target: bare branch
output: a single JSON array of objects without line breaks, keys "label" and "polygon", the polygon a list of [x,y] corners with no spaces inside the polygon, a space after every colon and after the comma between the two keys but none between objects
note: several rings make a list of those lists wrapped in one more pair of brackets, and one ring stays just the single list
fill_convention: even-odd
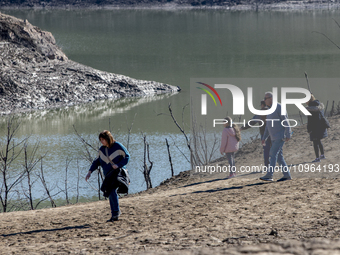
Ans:
[{"label": "bare branch", "polygon": [[[131,127],[127,127],[128,131],[128,136],[127,147],[127,151],[129,149],[129,145],[131,132],[133,126],[137,113],[135,113],[133,120],[130,126]],[[127,116],[126,118],[126,123],[127,121]]]},{"label": "bare branch", "polygon": [[[144,149],[144,156],[143,169],[144,169],[143,173],[144,177],[147,187],[147,189],[152,188],[152,184],[150,176],[150,173],[153,166],[153,162],[150,160],[149,149],[149,145],[146,140],[146,135],[143,135]],[[148,159],[150,166],[147,165],[146,159]]]},{"label": "bare branch", "polygon": [[66,162],[65,175],[65,197],[67,205],[70,204],[69,198],[68,195],[68,169],[69,165],[72,160],[73,159],[68,160],[70,159],[66,158]]},{"label": "bare branch", "polygon": [[85,144],[91,148],[96,151],[99,149],[95,148],[90,144],[79,134],[74,125],[73,124],[74,131],[75,129],[76,134],[81,141]]},{"label": "bare branch", "polygon": [[190,162],[190,161],[184,153],[177,145],[175,142],[173,137],[171,136],[169,136],[173,139],[173,143],[174,145],[178,150],[184,157],[187,161],[189,164]]},{"label": "bare branch", "polygon": [[340,28],[340,24],[333,18],[332,18],[339,28]]},{"label": "bare branch", "polygon": [[183,131],[185,126],[184,117],[184,112],[186,107],[190,105],[188,104],[186,104],[182,109],[182,121]]},{"label": "bare branch", "polygon": [[309,82],[307,73],[305,71],[305,77],[307,82],[308,90],[310,91],[311,95],[312,93]]},{"label": "bare branch", "polygon": [[167,147],[168,154],[171,170],[171,176],[174,176],[174,171],[173,167],[172,160],[170,152],[170,148],[167,138],[165,138],[166,143]]},{"label": "bare branch", "polygon": [[339,49],[340,49],[340,47],[334,42],[326,35],[323,33],[315,31],[313,31],[313,33],[317,33],[322,35],[326,38]]},{"label": "bare branch", "polygon": [[[53,207],[56,207],[55,201],[53,199],[51,193],[50,195],[50,190],[47,185],[46,181],[44,177],[43,166],[42,161],[43,163],[42,157],[40,161],[41,163],[41,170],[40,168],[41,175],[39,174],[38,176],[40,179],[43,185],[47,195],[51,203],[52,208]],[[60,190],[59,194],[61,192]]]}]

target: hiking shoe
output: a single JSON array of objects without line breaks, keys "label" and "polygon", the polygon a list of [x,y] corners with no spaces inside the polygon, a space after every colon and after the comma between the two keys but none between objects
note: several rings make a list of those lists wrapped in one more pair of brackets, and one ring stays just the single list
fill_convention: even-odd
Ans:
[{"label": "hiking shoe", "polygon": [[320,161],[321,159],[325,159],[327,158],[323,155],[320,156]]},{"label": "hiking shoe", "polygon": [[277,180],[277,182],[280,182],[290,180],[293,178],[289,177],[282,177],[282,178]]},{"label": "hiking shoe", "polygon": [[316,159],[311,162],[313,163],[322,161],[320,159],[320,158],[316,158]]},{"label": "hiking shoe", "polygon": [[270,177],[262,176],[264,177],[260,177],[259,179],[265,181],[273,181],[273,179],[274,178]]},{"label": "hiking shoe", "polygon": [[118,221],[118,219],[119,221],[118,216],[113,216],[108,220],[105,222],[111,222]]},{"label": "hiking shoe", "polygon": [[112,217],[117,216],[117,217],[121,215],[121,211],[119,208],[119,211],[113,211],[112,213]]},{"label": "hiking shoe", "polygon": [[236,173],[230,173],[230,175],[226,178],[229,179],[236,177]]}]

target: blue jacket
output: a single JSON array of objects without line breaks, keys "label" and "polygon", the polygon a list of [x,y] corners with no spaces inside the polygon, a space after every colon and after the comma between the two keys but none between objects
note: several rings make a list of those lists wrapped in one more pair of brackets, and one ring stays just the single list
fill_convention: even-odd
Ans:
[{"label": "blue jacket", "polygon": [[[266,140],[269,135],[271,139],[272,140],[280,140],[286,138],[291,138],[291,128],[289,127],[284,127],[281,123],[283,120],[284,122],[282,123],[286,126],[290,125],[289,124],[288,122],[284,120],[287,120],[287,115],[281,115],[281,104],[277,102],[277,107],[275,111],[267,116],[267,120],[266,127],[262,140]],[[270,119],[276,119],[276,121],[270,121]]]},{"label": "blue jacket", "polygon": [[[130,157],[129,153],[125,147],[120,143],[116,141],[116,143],[115,141],[111,147],[112,148],[108,148],[108,153],[109,157],[113,163],[117,165],[120,168],[125,168],[125,166],[128,162]],[[106,151],[105,146],[101,146],[99,150],[99,154],[98,156],[93,162],[91,166],[89,171],[94,172],[100,165],[102,168],[105,176],[112,170],[112,166],[110,162],[106,156]]]}]

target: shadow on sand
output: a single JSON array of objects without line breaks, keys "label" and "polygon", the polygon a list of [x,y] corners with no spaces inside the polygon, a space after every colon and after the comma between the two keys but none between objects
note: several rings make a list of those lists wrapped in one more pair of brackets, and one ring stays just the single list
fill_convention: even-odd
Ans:
[{"label": "shadow on sand", "polygon": [[[241,189],[245,187],[258,186],[269,184],[274,182],[261,182],[257,183],[249,184],[241,186],[237,186],[222,188],[213,189],[196,191],[190,193],[191,194],[208,193],[212,193],[221,191],[225,191],[232,190]],[[211,183],[216,181],[227,180],[229,179],[221,178],[220,179],[216,179],[200,182],[189,184],[182,187],[188,187],[205,183]],[[183,195],[187,195],[188,193],[184,193],[182,194],[171,195],[168,197],[171,197]]]},{"label": "shadow on sand", "polygon": [[61,231],[65,230],[80,229],[90,228],[90,225],[86,224],[84,225],[78,226],[74,226],[59,228],[50,229],[46,229],[34,230],[25,232],[21,232],[9,234],[4,234],[0,235],[0,237],[6,237],[19,235],[30,234],[45,232]]}]

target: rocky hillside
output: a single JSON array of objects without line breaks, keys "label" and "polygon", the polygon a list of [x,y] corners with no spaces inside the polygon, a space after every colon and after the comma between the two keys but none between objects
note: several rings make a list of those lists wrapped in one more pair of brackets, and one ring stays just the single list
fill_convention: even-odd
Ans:
[{"label": "rocky hillside", "polygon": [[0,8],[44,8],[48,9],[55,8],[67,9],[86,8],[165,8],[169,9],[178,8],[211,8],[215,9],[218,8],[242,10],[247,9],[302,9],[306,8],[311,9],[322,9],[327,8],[338,9],[339,6],[338,1],[328,0],[311,0],[307,1],[299,0],[80,0],[47,0],[43,1],[37,0],[2,0],[0,3]]},{"label": "rocky hillside", "polygon": [[65,54],[58,47],[52,34],[32,25],[26,20],[25,21],[6,15],[0,13],[0,114],[5,114],[32,109],[41,109],[69,105],[103,99],[133,96],[140,96],[179,91],[180,88],[156,82],[137,80],[129,77],[105,72],[94,69],[69,60]]},{"label": "rocky hillside", "polygon": [[[105,6],[118,7],[146,7],[151,6],[155,7],[174,6],[227,6],[239,4],[241,3],[241,0],[126,0],[81,0],[83,1],[75,0],[48,0],[44,1],[36,0],[2,0],[0,3],[0,7],[6,7],[10,6],[15,7],[37,7],[52,8],[59,7],[63,8],[82,7],[101,7]],[[279,2],[277,1],[270,1],[273,2]],[[262,3],[265,0],[261,0]]]}]

